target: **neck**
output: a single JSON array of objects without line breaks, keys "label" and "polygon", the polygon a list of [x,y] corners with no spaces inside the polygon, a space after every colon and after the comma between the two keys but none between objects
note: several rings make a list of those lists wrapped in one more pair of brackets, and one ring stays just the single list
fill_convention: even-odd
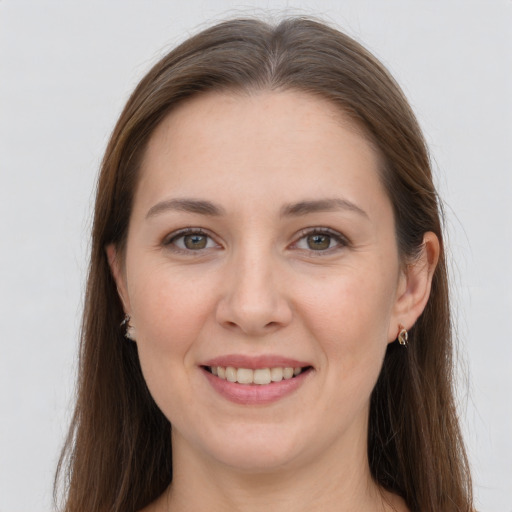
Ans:
[{"label": "neck", "polygon": [[342,454],[337,446],[327,450],[323,457],[294,463],[268,471],[243,471],[199,456],[187,442],[177,434],[173,434],[173,464],[175,476],[160,510],[191,512],[207,510],[214,512],[258,512],[262,510],[303,512],[320,509],[325,512],[382,512],[390,510],[406,510],[397,498],[381,490],[371,478],[366,453],[366,438],[346,448]]}]

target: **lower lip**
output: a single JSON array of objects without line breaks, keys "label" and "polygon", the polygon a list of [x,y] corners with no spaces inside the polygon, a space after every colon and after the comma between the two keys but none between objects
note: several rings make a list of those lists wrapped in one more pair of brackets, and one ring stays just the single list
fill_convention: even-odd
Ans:
[{"label": "lower lip", "polygon": [[275,402],[296,391],[302,384],[311,371],[311,369],[304,371],[297,376],[290,379],[284,379],[279,382],[275,382],[265,385],[261,385],[255,384],[251,385],[234,383],[216,376],[202,368],[204,374],[215,391],[223,397],[232,402],[244,405],[263,405]]}]

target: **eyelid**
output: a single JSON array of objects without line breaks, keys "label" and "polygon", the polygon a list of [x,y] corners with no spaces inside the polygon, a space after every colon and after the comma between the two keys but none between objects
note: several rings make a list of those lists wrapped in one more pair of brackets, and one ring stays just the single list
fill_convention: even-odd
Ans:
[{"label": "eyelid", "polygon": [[315,251],[311,249],[298,249],[319,255],[330,253],[338,249],[351,246],[351,242],[345,235],[340,232],[328,227],[316,226],[318,227],[311,227],[300,230],[294,237],[295,241],[291,245],[292,247],[298,243],[299,241],[308,236],[318,234],[324,234],[332,237],[338,242],[337,246],[323,250]]},{"label": "eyelid", "polygon": [[[301,229],[294,237],[294,242],[289,246],[296,246],[299,241],[308,236],[316,234],[322,234],[330,236],[338,242],[337,246],[322,250],[317,251],[310,249],[298,249],[317,255],[327,254],[341,248],[350,246],[351,242],[344,234],[331,228],[323,226],[317,226]],[[214,236],[207,229],[196,227],[188,227],[179,229],[168,234],[163,238],[162,245],[176,252],[191,254],[204,252],[207,249],[212,249],[211,247],[195,251],[190,249],[183,249],[173,244],[175,240],[188,235],[195,234],[206,236],[216,244],[217,248],[221,247]]]},{"label": "eyelid", "polygon": [[182,237],[195,234],[207,237],[214,242],[217,247],[221,247],[214,236],[207,230],[203,228],[195,227],[185,227],[172,232],[165,236],[162,241],[162,245],[176,252],[189,254],[200,253],[212,248],[211,247],[197,250],[183,249],[173,244],[174,241]]}]

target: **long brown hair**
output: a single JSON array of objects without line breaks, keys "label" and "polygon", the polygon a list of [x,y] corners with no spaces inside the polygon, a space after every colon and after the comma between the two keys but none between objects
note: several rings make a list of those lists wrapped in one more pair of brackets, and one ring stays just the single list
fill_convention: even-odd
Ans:
[{"label": "long brown hair", "polygon": [[[175,106],[189,97],[209,91],[299,90],[328,100],[356,123],[380,153],[382,162],[381,177],[394,208],[397,242],[403,262],[418,254],[425,231],[435,232],[442,244],[441,209],[432,179],[428,153],[419,126],[401,90],[381,64],[355,40],[324,24],[307,18],[291,18],[274,26],[255,19],[239,19],[219,24],[192,37],[160,60],[140,82],[124,109],[110,139],[99,176],[92,239],[92,250],[83,317],[76,409],[58,469],[57,481],[64,476],[64,511],[127,512],[139,510],[159,496],[172,481],[171,425],[152,400],[141,372],[135,344],[125,341],[119,323],[124,315],[104,249],[112,242],[123,252],[140,165],[148,140],[157,126]],[[411,511],[450,512],[472,510],[471,479],[454,403],[451,324],[445,256],[442,249],[427,307],[410,333],[408,350],[395,343],[388,346],[383,368],[371,398],[368,438],[368,457],[373,478],[384,488],[403,497]]]}]

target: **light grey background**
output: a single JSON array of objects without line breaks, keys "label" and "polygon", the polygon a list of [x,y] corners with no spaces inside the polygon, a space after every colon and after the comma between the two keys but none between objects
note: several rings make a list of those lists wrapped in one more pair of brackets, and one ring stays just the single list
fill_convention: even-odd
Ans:
[{"label": "light grey background", "polygon": [[473,469],[477,501],[480,511],[512,512],[512,342],[510,324],[512,317],[512,171],[510,161],[512,142],[512,0],[346,0],[233,2],[228,0],[96,1],[0,0],[0,512],[51,511],[51,489],[54,470],[70,416],[76,361],[77,336],[86,266],[94,181],[108,135],[130,91],[153,62],[168,49],[212,20],[269,8],[275,13],[319,15],[332,21],[372,49],[392,71],[405,90],[424,129],[436,163],[437,181],[447,206],[449,245],[453,258],[453,288],[461,348],[461,412]]}]

